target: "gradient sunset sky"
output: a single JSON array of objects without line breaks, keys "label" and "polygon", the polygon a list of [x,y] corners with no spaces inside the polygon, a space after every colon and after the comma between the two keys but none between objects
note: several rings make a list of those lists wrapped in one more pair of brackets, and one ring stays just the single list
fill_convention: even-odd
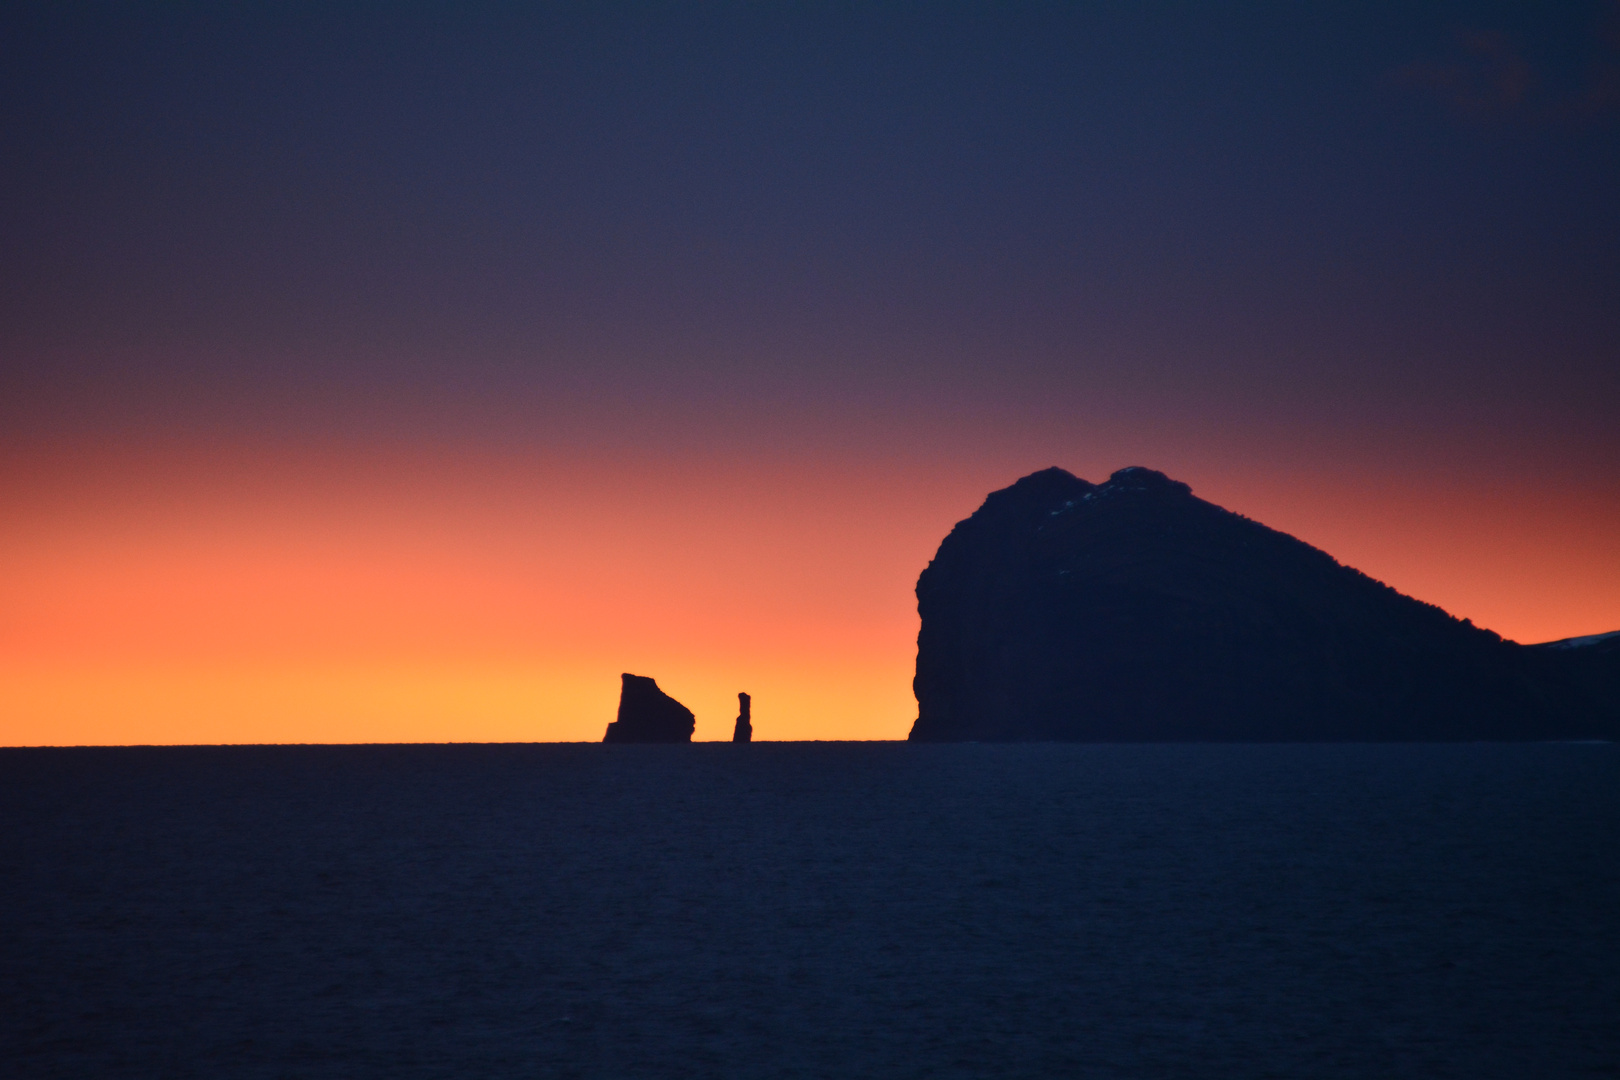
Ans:
[{"label": "gradient sunset sky", "polygon": [[698,714],[697,739],[729,737],[739,689],[753,694],[757,738],[903,738],[914,719],[915,579],[946,532],[991,490],[1052,464],[1094,481],[1132,463],[1165,470],[1205,498],[1297,536],[1406,592],[1524,642],[1620,629],[1620,8],[1613,4],[1128,4],[7,5],[0,15],[0,744],[599,740],[614,711],[621,671],[650,675]]}]

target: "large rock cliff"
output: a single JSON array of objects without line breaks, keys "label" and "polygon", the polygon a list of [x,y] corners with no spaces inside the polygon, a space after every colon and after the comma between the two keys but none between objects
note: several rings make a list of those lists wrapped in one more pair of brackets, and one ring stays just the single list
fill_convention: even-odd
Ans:
[{"label": "large rock cliff", "polygon": [[909,738],[922,741],[1423,740],[1610,738],[1620,736],[1620,650],[1602,641],[1586,645],[1520,646],[1341,565],[1321,550],[1192,496],[1190,488],[1148,468],[1123,469],[1098,486],[1054,467],[994,493],[947,537],[916,585],[921,625],[914,687],[920,711]]},{"label": "large rock cliff", "polygon": [[673,743],[690,742],[695,726],[695,718],[692,712],[660,689],[653,678],[626,673],[622,675],[621,697],[616,720],[608,725],[603,742],[609,743]]}]

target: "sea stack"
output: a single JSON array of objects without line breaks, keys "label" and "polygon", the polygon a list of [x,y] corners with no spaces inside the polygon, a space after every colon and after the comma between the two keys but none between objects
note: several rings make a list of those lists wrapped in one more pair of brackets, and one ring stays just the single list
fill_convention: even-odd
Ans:
[{"label": "sea stack", "polygon": [[914,688],[920,711],[909,738],[920,741],[1424,741],[1618,738],[1620,734],[1620,638],[1597,637],[1549,646],[1522,646],[1396,591],[1307,544],[1195,497],[1189,487],[1149,468],[1126,468],[1095,485],[1053,467],[993,493],[947,536],[916,585],[920,628]]},{"label": "sea stack", "polygon": [[694,713],[659,689],[654,678],[623,673],[621,696],[616,720],[607,726],[604,743],[689,743],[695,727]]},{"label": "sea stack", "polygon": [[739,692],[739,714],[737,718],[732,742],[745,743],[751,742],[752,731],[751,722],[751,696],[744,692]]}]

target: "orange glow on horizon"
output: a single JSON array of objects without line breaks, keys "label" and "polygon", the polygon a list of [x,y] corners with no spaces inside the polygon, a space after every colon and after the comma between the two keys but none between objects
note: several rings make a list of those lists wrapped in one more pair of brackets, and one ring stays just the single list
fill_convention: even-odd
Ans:
[{"label": "orange glow on horizon", "polygon": [[[942,536],[992,489],[1031,469],[993,460],[922,468],[890,463],[567,462],[516,452],[511,455],[302,457],[247,454],[32,462],[8,475],[0,543],[0,743],[8,745],[166,743],[599,740],[616,704],[620,671],[650,675],[698,714],[697,739],[729,739],[739,689],[753,694],[758,739],[904,738],[916,711],[910,688],[917,622],[911,588]],[[1278,475],[1237,483],[1248,471],[1148,461],[1193,484],[1196,494],[1296,535],[1400,589],[1525,642],[1620,628],[1620,572],[1615,505],[1522,486],[1484,490]],[[1064,463],[1094,481],[1123,460],[1100,468]]]}]

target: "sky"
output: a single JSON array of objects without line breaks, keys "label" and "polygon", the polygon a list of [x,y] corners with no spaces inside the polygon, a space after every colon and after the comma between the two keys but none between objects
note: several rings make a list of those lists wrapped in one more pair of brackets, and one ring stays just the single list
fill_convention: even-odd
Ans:
[{"label": "sky", "polygon": [[1205,498],[1297,536],[1403,591],[1524,643],[1620,629],[1620,5],[1564,4],[9,4],[0,13],[0,744],[597,740],[613,716],[621,671],[649,675],[698,714],[696,739],[729,738],[739,690],[752,693],[757,739],[904,738],[914,716],[915,579],[945,534],[992,490],[1052,464],[1097,482],[1127,464],[1163,469]]}]

